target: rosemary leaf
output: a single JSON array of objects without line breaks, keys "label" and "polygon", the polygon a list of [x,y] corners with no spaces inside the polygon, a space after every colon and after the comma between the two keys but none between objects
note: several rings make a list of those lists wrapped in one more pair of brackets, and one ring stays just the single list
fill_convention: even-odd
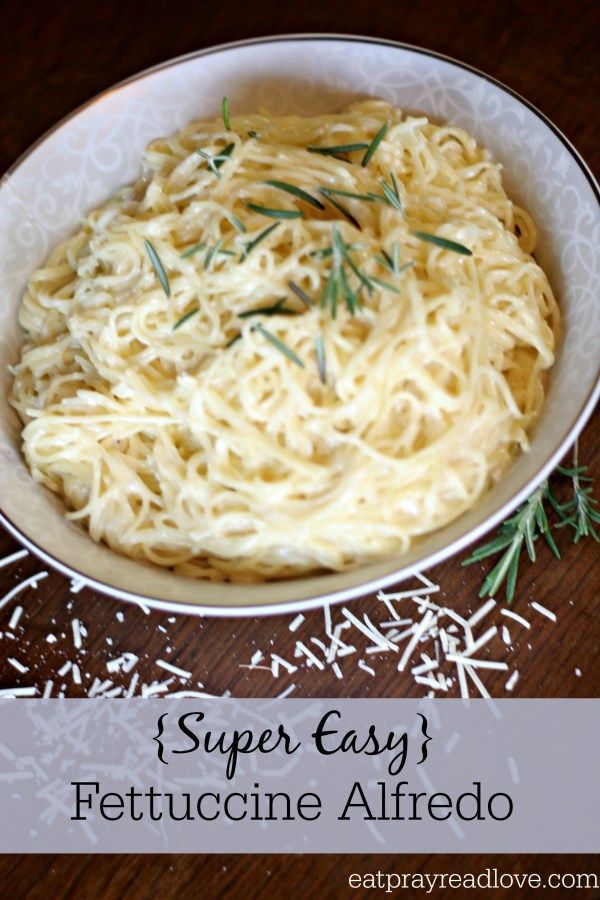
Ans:
[{"label": "rosemary leaf", "polygon": [[319,259],[325,259],[331,257],[333,253],[333,250],[331,246],[321,248],[311,251],[309,255],[314,258]]},{"label": "rosemary leaf", "polygon": [[219,239],[214,246],[207,251],[204,262],[204,270],[210,271],[213,262],[215,258],[221,249],[223,241],[222,239]]},{"label": "rosemary leaf", "polygon": [[334,270],[331,275],[327,285],[328,299],[330,306],[332,319],[336,320],[337,314],[338,299],[340,290],[339,279],[339,275],[338,271]]},{"label": "rosemary leaf", "polygon": [[206,242],[201,242],[194,245],[181,254],[181,258],[188,258],[206,247]]},{"label": "rosemary leaf", "polygon": [[327,197],[331,195],[346,197],[350,199],[354,199],[369,202],[382,201],[383,198],[371,193],[369,194],[362,194],[338,189],[323,187],[319,187],[318,189],[321,194]]},{"label": "rosemary leaf", "polygon": [[[203,159],[207,161],[210,167],[214,158],[210,154],[203,150],[198,147],[195,152]],[[215,174],[219,174],[216,171]]]},{"label": "rosemary leaf", "polygon": [[337,267],[334,263],[330,272],[324,289],[321,296],[320,305],[323,310],[329,307],[332,319],[335,319],[337,314],[337,298],[339,289],[337,283]]},{"label": "rosemary leaf", "polygon": [[471,555],[462,565],[465,565],[481,561],[490,556],[494,555],[504,549],[512,543],[512,536],[501,534],[494,539],[483,546],[476,549]]},{"label": "rosemary leaf", "polygon": [[303,218],[304,216],[303,212],[299,210],[276,209],[262,206],[251,202],[247,202],[246,205],[249,210],[271,218],[280,219],[294,219]]},{"label": "rosemary leaf", "polygon": [[359,222],[345,207],[331,196],[325,194],[324,195],[320,188],[319,191],[335,209],[339,211],[351,224],[359,230],[362,230]]},{"label": "rosemary leaf", "polygon": [[259,323],[258,323],[251,329],[257,331],[277,349],[291,361],[300,367],[304,369],[304,364],[300,358],[283,342],[272,333],[266,329]]},{"label": "rosemary leaf", "polygon": [[320,380],[323,384],[326,384],[326,363],[324,343],[322,334],[318,333],[315,339],[315,346],[317,362],[317,366]]},{"label": "rosemary leaf", "polygon": [[397,294],[401,292],[395,287],[387,282],[386,282],[371,275],[369,277],[370,281],[375,283],[384,289],[392,292]]},{"label": "rosemary leaf", "polygon": [[221,165],[229,159],[235,147],[235,143],[230,143],[225,146],[221,152],[213,156],[213,161],[218,169]]},{"label": "rosemary leaf", "polygon": [[337,145],[328,147],[308,146],[307,147],[308,152],[336,156],[351,153],[368,148],[369,144],[365,142],[359,142],[345,145]]},{"label": "rosemary leaf", "polygon": [[351,315],[355,315],[361,306],[358,291],[353,291],[350,285],[345,271],[343,267],[341,267],[339,273],[339,281],[341,290],[345,300],[347,308]]},{"label": "rosemary leaf", "polygon": [[579,466],[570,468],[560,465],[556,467],[556,471],[561,474],[571,477],[580,476],[581,480],[590,481],[594,480],[590,477],[583,474],[587,471],[587,466]]},{"label": "rosemary leaf", "polygon": [[226,217],[235,228],[242,233],[246,233],[246,228],[244,224],[234,213],[228,211],[225,213]]},{"label": "rosemary leaf", "polygon": [[309,308],[313,306],[313,303],[306,293],[304,292],[302,288],[294,282],[290,280],[288,283],[289,288],[293,291],[300,300]]},{"label": "rosemary leaf", "polygon": [[228,99],[225,95],[222,100],[222,117],[224,126],[227,131],[232,131],[231,127],[229,107],[229,103]]},{"label": "rosemary leaf", "polygon": [[184,323],[194,316],[199,313],[200,309],[196,307],[184,315],[178,320],[174,324],[172,330],[175,331],[181,327]]},{"label": "rosemary leaf", "polygon": [[418,238],[423,241],[460,254],[468,256],[472,256],[472,251],[463,245],[461,244],[430,233],[422,231],[414,231],[413,234]]},{"label": "rosemary leaf", "polygon": [[285,192],[292,195],[321,210],[325,208],[321,202],[310,194],[298,187],[289,183],[276,180],[267,180],[262,183]]},{"label": "rosemary leaf", "polygon": [[214,175],[221,179],[222,176],[219,170],[224,163],[229,159],[235,147],[235,143],[230,143],[225,146],[221,152],[212,156],[204,150],[196,149],[196,153],[207,162],[207,165]]},{"label": "rosemary leaf", "polygon": [[366,167],[375,153],[381,142],[384,138],[389,128],[389,122],[386,122],[379,130],[371,142],[368,146],[361,162],[361,166]]},{"label": "rosemary leaf", "polygon": [[281,297],[275,304],[259,308],[238,313],[238,318],[246,318],[257,315],[274,315],[278,314],[287,315],[297,315],[296,311],[284,307],[287,297]]},{"label": "rosemary leaf", "polygon": [[561,555],[557,545],[552,534],[549,530],[545,535],[546,540],[551,550],[556,558],[560,559]]},{"label": "rosemary leaf", "polygon": [[377,256],[375,257],[378,263],[389,270],[390,272],[394,273],[394,262],[392,258],[386,251],[382,248],[381,256]]},{"label": "rosemary leaf", "polygon": [[510,598],[509,603],[514,598],[517,579],[520,554],[516,551],[512,557],[508,567],[506,585],[506,593],[507,599]]},{"label": "rosemary leaf", "polygon": [[165,270],[156,250],[150,240],[145,239],[144,244],[150,260],[161,285],[167,297],[170,297],[170,284]]},{"label": "rosemary leaf", "polygon": [[278,227],[279,223],[278,222],[269,226],[259,233],[259,235],[247,244],[246,244],[241,257],[242,260],[248,257],[248,256],[255,248],[263,240]]}]

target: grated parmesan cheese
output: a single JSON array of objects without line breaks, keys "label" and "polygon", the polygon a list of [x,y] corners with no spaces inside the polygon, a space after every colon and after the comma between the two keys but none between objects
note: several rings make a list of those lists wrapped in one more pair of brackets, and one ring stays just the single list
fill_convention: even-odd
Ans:
[{"label": "grated parmesan cheese", "polygon": [[557,621],[556,615],[545,607],[538,603],[533,600],[530,604],[531,608],[532,608],[553,622]]}]

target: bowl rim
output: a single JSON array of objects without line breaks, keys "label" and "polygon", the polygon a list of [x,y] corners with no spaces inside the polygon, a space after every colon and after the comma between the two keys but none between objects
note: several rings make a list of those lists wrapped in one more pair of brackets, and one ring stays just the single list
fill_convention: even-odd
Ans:
[{"label": "bowl rim", "polygon": [[[552,471],[573,444],[589,420],[600,397],[600,360],[596,380],[557,447],[521,489],[498,507],[483,521],[416,564],[398,568],[382,576],[342,589],[296,600],[254,604],[213,606],[151,597],[110,585],[72,567],[48,552],[25,534],[0,507],[0,522],[7,531],[36,556],[67,577],[83,581],[85,585],[113,598],[157,611],[191,615],[231,618],[291,614],[349,600],[421,573],[455,555],[496,526],[521,504]],[[93,96],[51,126],[13,162],[0,179],[0,191],[31,154],[65,124],[76,118],[79,114],[123,87],[185,62],[226,51],[264,44],[330,41],[386,46],[415,53],[445,62],[478,76],[518,101],[546,125],[560,141],[583,173],[600,208],[600,187],[586,162],[571,142],[555,124],[532,103],[507,85],[477,68],[446,54],[404,42],[383,38],[332,32],[303,32],[261,36],[222,43],[177,56],[135,73]]]}]

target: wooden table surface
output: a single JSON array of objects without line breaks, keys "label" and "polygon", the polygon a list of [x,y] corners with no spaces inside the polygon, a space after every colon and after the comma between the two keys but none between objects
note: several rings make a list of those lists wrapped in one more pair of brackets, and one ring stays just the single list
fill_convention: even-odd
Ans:
[{"label": "wooden table surface", "polygon": [[[600,73],[593,35],[598,33],[598,3],[463,1],[459,4],[384,2],[305,2],[295,5],[192,2],[20,2],[1,3],[5,49],[0,87],[0,170],[6,169],[27,146],[62,116],[113,82],[167,58],[220,42],[273,33],[342,30],[405,41],[455,56],[498,77],[542,109],[578,147],[592,168],[598,169],[600,150],[594,130]],[[35,590],[29,589],[0,611],[0,687],[44,686],[51,678],[53,695],[85,696],[96,678],[125,686],[132,675],[108,675],[106,662],[124,652],[136,654],[140,684],[165,680],[155,660],[163,659],[194,673],[189,685],[217,695],[229,690],[236,696],[273,696],[293,684],[295,696],[421,696],[427,691],[382,654],[373,665],[376,675],[349,663],[341,681],[332,670],[305,666],[274,679],[269,671],[243,668],[257,650],[293,659],[295,640],[324,632],[321,612],[309,613],[296,634],[289,631],[290,618],[212,620],[145,612],[85,589],[74,595],[67,579],[51,571]],[[11,897],[91,898],[304,896],[337,897],[361,894],[347,889],[350,872],[479,872],[493,865],[506,872],[599,872],[597,857],[386,856],[260,857],[224,856],[122,856],[0,857],[0,882],[10,885]],[[574,546],[565,530],[558,537],[564,556],[560,564],[542,547],[537,564],[522,564],[514,610],[532,620],[532,630],[515,632],[508,648],[498,635],[487,648],[492,658],[506,660],[520,674],[513,697],[600,697],[600,612],[598,608],[600,552],[589,539]],[[427,574],[441,587],[442,602],[462,613],[477,609],[481,568],[463,569],[454,558]],[[580,457],[600,480],[600,418],[597,413],[580,440]],[[0,598],[24,578],[47,568],[29,555],[0,570]],[[505,696],[506,672],[491,672],[485,683],[493,696]],[[0,558],[19,549],[15,541],[0,529]],[[82,623],[86,632],[80,651],[73,647],[72,619]],[[372,612],[377,601],[371,597],[353,603],[353,613]],[[83,678],[80,686],[70,673],[57,675],[65,662],[75,662]],[[556,613],[556,623],[532,611],[532,599]],[[500,605],[485,621],[501,625]],[[16,625],[8,626],[18,604],[24,608]],[[18,673],[8,657],[28,668]]]}]

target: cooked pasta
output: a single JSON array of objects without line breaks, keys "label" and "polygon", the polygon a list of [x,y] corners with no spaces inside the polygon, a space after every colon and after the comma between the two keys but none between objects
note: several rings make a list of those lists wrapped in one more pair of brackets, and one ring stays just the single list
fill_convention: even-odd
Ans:
[{"label": "cooked pasta", "polygon": [[365,100],[338,114],[309,117],[253,115],[196,123],[148,145],[140,179],[84,218],[80,231],[58,246],[31,276],[19,312],[26,339],[16,368],[12,401],[23,420],[23,450],[34,477],[66,500],[68,515],[119,552],[199,578],[261,581],[357,566],[404,551],[414,539],[442,526],[473,506],[519,450],[527,450],[529,430],[543,403],[545,372],[552,366],[559,311],[545,274],[532,256],[537,235],[529,214],[513,205],[503,189],[500,166],[462,129],[403,114],[384,102]]}]

